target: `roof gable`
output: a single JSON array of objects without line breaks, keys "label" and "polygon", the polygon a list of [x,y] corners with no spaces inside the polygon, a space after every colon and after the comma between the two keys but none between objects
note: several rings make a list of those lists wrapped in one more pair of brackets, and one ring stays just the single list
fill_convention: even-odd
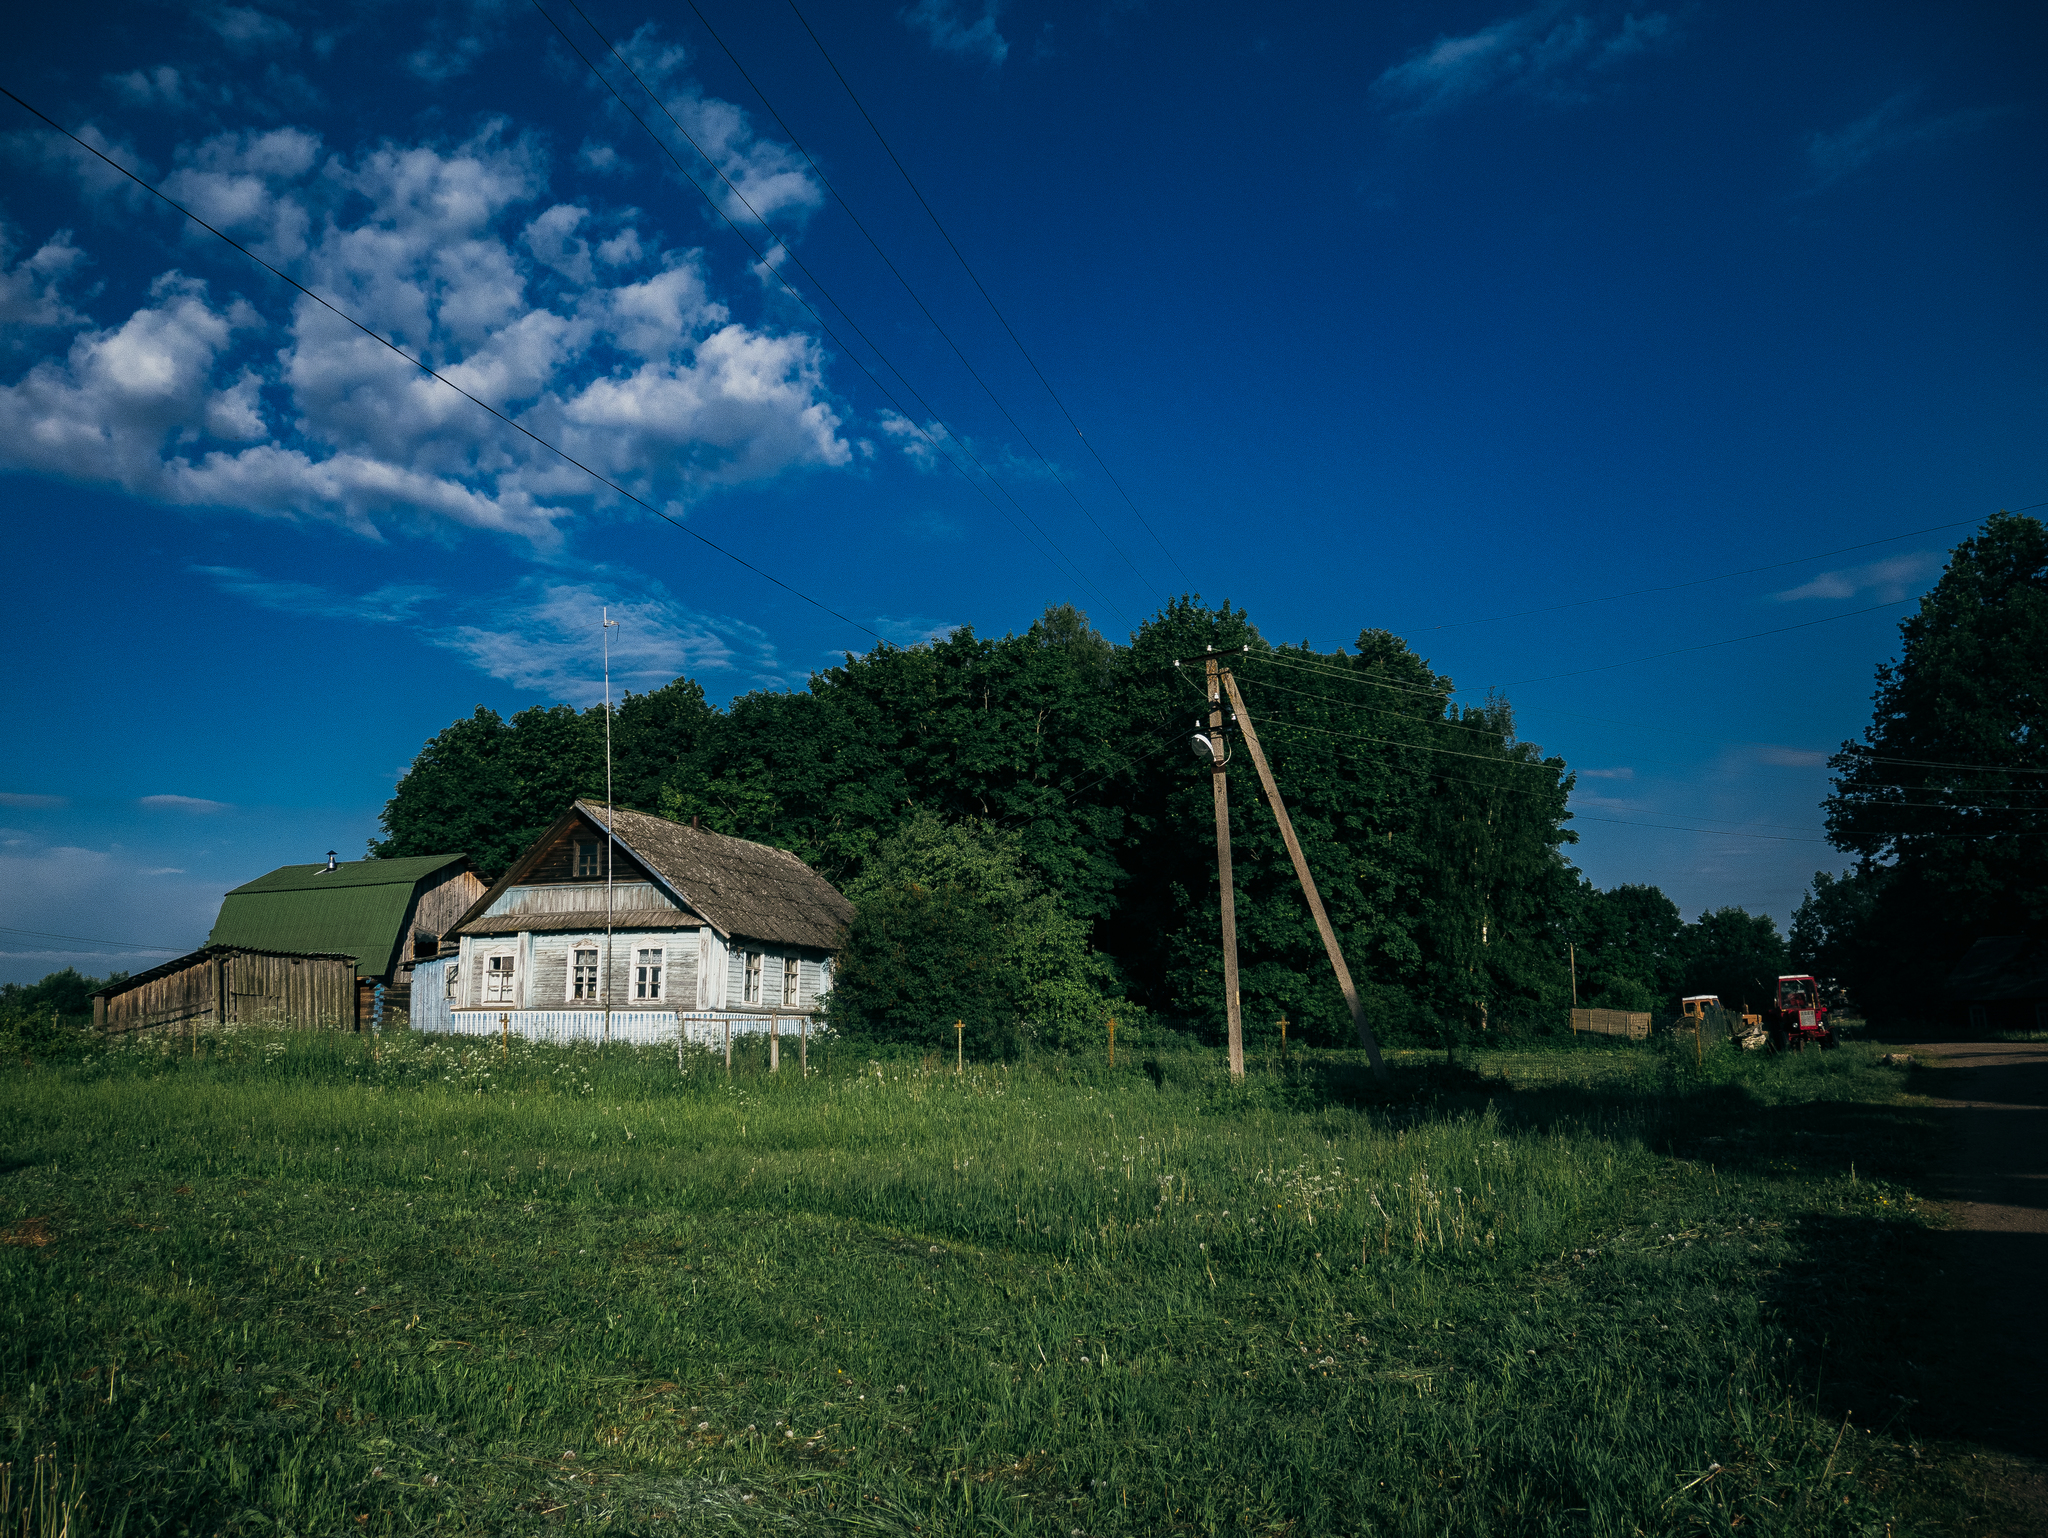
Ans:
[{"label": "roof gable", "polygon": [[293,953],[337,953],[353,956],[363,976],[386,977],[403,959],[407,928],[420,885],[454,865],[467,865],[467,856],[456,854],[349,862],[330,872],[322,865],[283,867],[227,893],[207,945]]},{"label": "roof gable", "polygon": [[[618,841],[694,909],[726,935],[825,950],[837,950],[852,918],[853,906],[838,890],[791,852],[625,809],[612,809],[609,818]],[[575,808],[600,828],[606,825],[606,808],[578,801]]]},{"label": "roof gable", "polygon": [[[682,907],[704,919],[722,935],[821,950],[837,950],[853,913],[852,905],[828,882],[788,851],[618,808],[612,815],[611,832],[619,847],[618,874],[625,874],[629,861],[647,877],[666,889]],[[464,915],[450,934],[473,929],[507,888],[534,881],[551,854],[581,826],[602,836],[607,830],[605,807],[577,800]]]}]

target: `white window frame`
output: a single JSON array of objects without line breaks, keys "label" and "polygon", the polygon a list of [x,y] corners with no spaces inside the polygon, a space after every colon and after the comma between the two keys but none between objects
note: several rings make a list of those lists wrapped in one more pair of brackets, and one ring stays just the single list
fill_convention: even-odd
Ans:
[{"label": "white window frame", "polygon": [[795,1008],[800,1005],[802,984],[802,964],[800,958],[788,957],[784,959],[783,971],[782,1007]]},{"label": "white window frame", "polygon": [[[586,941],[571,940],[565,974],[565,1002],[594,1002],[600,998],[601,946],[595,939]],[[577,991],[585,984],[578,958],[585,955],[591,956],[586,992]]]},{"label": "white window frame", "polygon": [[[516,1007],[518,1000],[518,951],[513,949],[488,952],[481,958],[480,1001],[486,1007]],[[494,995],[494,985],[500,990]]]},{"label": "white window frame", "polygon": [[459,1004],[461,996],[460,989],[462,970],[459,957],[449,960],[445,985],[446,996],[451,1004]]},{"label": "white window frame", "polygon": [[763,1003],[765,963],[765,953],[757,950],[743,951],[743,1004],[758,1006]]},{"label": "white window frame", "polygon": [[[645,1002],[661,1003],[666,1001],[666,944],[642,945],[636,942],[633,947],[633,1003],[638,1004]],[[645,975],[649,956],[656,958],[652,964],[655,974],[651,982],[652,992],[644,991],[651,985]]]}]

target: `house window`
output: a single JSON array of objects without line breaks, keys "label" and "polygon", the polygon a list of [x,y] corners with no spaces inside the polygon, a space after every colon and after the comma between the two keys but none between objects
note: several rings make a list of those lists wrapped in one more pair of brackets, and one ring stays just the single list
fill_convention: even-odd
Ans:
[{"label": "house window", "polygon": [[664,959],[664,948],[657,947],[638,949],[635,967],[635,998],[645,1000],[658,1000],[662,998],[662,978]]},{"label": "house window", "polygon": [[487,957],[484,979],[484,1004],[512,1004],[515,1000],[515,956],[510,954],[498,954]]},{"label": "house window", "polygon": [[460,971],[459,963],[451,961],[446,971],[446,996],[451,1002],[459,999]]},{"label": "house window", "polygon": [[598,952],[595,948],[587,949],[578,948],[573,951],[571,972],[572,986],[571,996],[573,1000],[595,1000],[598,996]]},{"label": "house window", "polygon": [[783,992],[782,1003],[786,1006],[794,1007],[799,1003],[800,983],[800,961],[795,958],[786,958],[783,964]]},{"label": "house window", "polygon": [[594,878],[602,875],[602,843],[578,841],[574,845],[574,873],[577,878]]},{"label": "house window", "polygon": [[762,987],[764,956],[762,952],[746,952],[745,957],[743,1003],[756,1006],[764,1001]]}]

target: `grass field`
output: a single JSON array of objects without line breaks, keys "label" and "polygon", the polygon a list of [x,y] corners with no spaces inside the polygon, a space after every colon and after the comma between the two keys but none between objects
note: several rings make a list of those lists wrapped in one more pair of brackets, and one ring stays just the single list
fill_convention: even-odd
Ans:
[{"label": "grass field", "polygon": [[[1207,1053],[1001,1068],[812,1051],[810,1079],[666,1054],[427,1039],[253,1034],[110,1049],[0,1068],[0,1457],[13,1465],[5,1524],[70,1509],[75,1533],[693,1532],[1474,1534],[1915,1532],[1911,1439],[1870,1368],[1892,1346],[1873,1309],[1924,1227],[1903,1177],[1922,1133],[1872,1049],[1777,1058],[1646,1045],[1395,1059],[1387,1090],[1342,1053],[1262,1061],[1235,1087]],[[1848,1343],[1843,1298],[1867,1300]]]}]

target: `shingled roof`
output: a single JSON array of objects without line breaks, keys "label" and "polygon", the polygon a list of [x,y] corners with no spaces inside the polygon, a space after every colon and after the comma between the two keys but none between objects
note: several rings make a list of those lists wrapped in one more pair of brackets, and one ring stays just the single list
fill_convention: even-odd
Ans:
[{"label": "shingled roof", "polygon": [[[793,853],[638,812],[618,808],[609,823],[622,857],[639,865],[682,904],[725,935],[827,951],[839,949],[854,912],[851,903]],[[607,828],[607,807],[579,800],[477,901],[449,933],[481,934],[549,926],[523,916],[485,917],[504,892],[523,883],[545,853],[582,820],[601,833]],[[646,914],[650,927],[688,927],[686,914]],[[643,916],[615,914],[614,923]]]},{"label": "shingled roof", "polygon": [[[686,903],[726,934],[826,950],[838,949],[854,913],[851,903],[793,853],[626,809],[616,809],[611,828],[622,847],[667,884]],[[574,808],[600,827],[606,826],[607,808],[578,800]]]}]

